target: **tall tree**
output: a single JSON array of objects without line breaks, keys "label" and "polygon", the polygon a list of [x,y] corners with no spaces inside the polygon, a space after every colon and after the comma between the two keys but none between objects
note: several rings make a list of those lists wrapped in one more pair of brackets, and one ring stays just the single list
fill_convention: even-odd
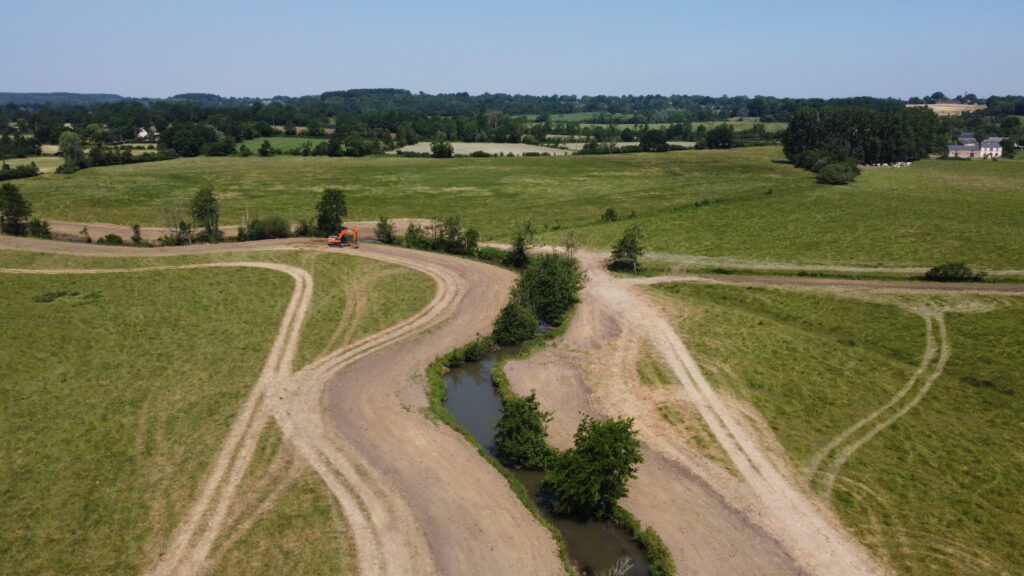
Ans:
[{"label": "tall tree", "polygon": [[64,158],[64,162],[62,169],[62,173],[71,173],[77,170],[81,165],[84,158],[84,151],[82,138],[79,134],[70,131],[62,132],[59,138],[59,150]]},{"label": "tall tree", "polygon": [[343,222],[343,219],[348,215],[347,204],[344,193],[341,189],[331,188],[326,188],[323,192],[320,200],[317,205],[317,229],[321,235],[330,235],[338,232]]},{"label": "tall tree", "polygon": [[17,186],[10,183],[3,183],[0,187],[0,233],[9,234],[24,234],[25,222],[31,215],[31,204],[23,198]]}]

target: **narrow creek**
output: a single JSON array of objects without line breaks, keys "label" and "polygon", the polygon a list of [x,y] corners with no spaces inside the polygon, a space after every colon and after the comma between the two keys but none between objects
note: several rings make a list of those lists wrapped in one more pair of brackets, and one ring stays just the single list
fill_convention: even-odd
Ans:
[{"label": "narrow creek", "polygon": [[[514,474],[527,489],[544,518],[558,529],[564,537],[569,555],[582,574],[591,575],[602,574],[611,568],[623,557],[628,557],[633,567],[627,574],[643,576],[652,574],[645,551],[631,538],[628,532],[614,523],[594,520],[584,522],[556,515],[546,505],[546,495],[539,491],[543,473],[538,471],[513,470]],[[491,371],[500,360],[517,352],[516,348],[506,348],[489,354],[477,362],[468,362],[463,366],[451,369],[444,377],[447,390],[446,409],[490,453],[494,454],[494,426],[501,415],[502,403],[493,385]]]}]

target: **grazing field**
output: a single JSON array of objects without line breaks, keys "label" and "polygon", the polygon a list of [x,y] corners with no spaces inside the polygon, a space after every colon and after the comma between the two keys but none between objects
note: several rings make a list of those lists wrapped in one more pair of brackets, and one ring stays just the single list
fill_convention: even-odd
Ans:
[{"label": "grazing field", "polygon": [[264,138],[256,138],[242,141],[239,146],[244,145],[248,147],[253,154],[257,154],[260,147],[265,139],[269,141],[272,147],[285,153],[302,148],[308,142],[312,148],[316,146],[320,143],[328,141],[328,138],[306,137],[273,136]]},{"label": "grazing field", "polygon": [[[352,220],[375,219],[379,216],[423,218],[459,214],[486,239],[508,240],[517,218],[533,218],[545,233],[540,240],[557,243],[565,229],[574,229],[585,246],[608,248],[634,220],[644,226],[648,248],[653,252],[814,264],[925,266],[957,260],[988,268],[1024,268],[1024,192],[1024,160],[991,162],[921,161],[908,168],[869,168],[850,186],[827,186],[814,183],[814,175],[786,164],[779,147],[599,156],[441,159],[381,157],[365,158],[310,158],[283,156],[268,158],[192,158],[154,163],[83,170],[71,175],[44,175],[17,183],[40,218],[162,226],[166,207],[185,203],[199,187],[211,185],[222,201],[222,224],[240,223],[247,208],[251,216],[279,214],[293,221],[311,216],[323,187],[333,186],[345,189]],[[625,217],[635,210],[637,219],[606,223],[600,217],[611,206]]]},{"label": "grazing field", "polygon": [[[241,403],[258,377],[292,290],[292,280],[279,272],[241,268],[219,268],[102,274],[22,275],[0,274],[0,345],[6,352],[0,356],[0,400],[6,415],[0,422],[0,458],[6,463],[0,481],[0,573],[39,574],[136,574],[152,562],[190,503]],[[239,253],[169,258],[146,258],[89,258],[0,251],[0,268],[118,268],[259,260],[297,265],[313,273],[315,288],[296,362],[301,365],[323,353],[386,327],[422,308],[433,294],[434,283],[423,274],[342,254],[295,252]],[[219,574],[280,573],[280,566],[308,566],[301,573],[335,573],[348,570],[353,554],[340,544],[347,529],[317,476],[281,447],[276,430],[266,430],[262,449],[274,453],[250,469],[253,506],[238,512],[238,521],[216,552]],[[280,475],[272,491],[263,480]]]},{"label": "grazing field", "polygon": [[[1024,535],[1024,383],[1024,336],[1018,328],[1024,324],[1024,301],[1015,297],[889,295],[858,292],[815,293],[756,288],[677,284],[650,288],[652,294],[676,316],[679,331],[711,383],[754,405],[796,466],[856,535],[901,574],[1016,574],[1024,570],[1024,554],[1019,544]],[[859,447],[837,471],[831,493],[820,451],[845,430],[895,398],[909,410]],[[948,333],[949,359],[915,406],[920,387],[898,398],[925,356],[926,323],[919,313],[943,316]],[[838,446],[850,446],[856,434]],[[933,337],[940,337],[933,321]],[[883,412],[878,422],[894,412]]]}]

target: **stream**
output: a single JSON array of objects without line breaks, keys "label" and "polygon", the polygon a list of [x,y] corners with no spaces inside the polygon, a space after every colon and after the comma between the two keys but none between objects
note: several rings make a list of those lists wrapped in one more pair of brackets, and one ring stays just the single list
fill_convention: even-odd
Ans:
[{"label": "stream", "polygon": [[[645,576],[651,573],[647,557],[643,549],[634,541],[626,530],[611,522],[597,520],[581,521],[554,514],[546,504],[547,496],[539,491],[543,472],[511,469],[513,473],[527,489],[544,518],[561,532],[565,540],[569,556],[582,574],[589,575],[603,574],[611,568],[623,557],[629,557],[633,569],[626,573],[636,576]],[[451,369],[444,377],[447,390],[447,398],[443,406],[490,453],[494,454],[494,425],[501,416],[502,403],[492,383],[491,370],[504,357],[514,355],[518,349],[506,348],[489,354],[477,362],[468,362],[463,366]]]}]

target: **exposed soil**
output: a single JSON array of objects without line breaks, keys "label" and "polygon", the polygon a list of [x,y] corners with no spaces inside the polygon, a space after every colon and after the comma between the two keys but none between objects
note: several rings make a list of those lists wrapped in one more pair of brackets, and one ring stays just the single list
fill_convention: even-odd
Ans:
[{"label": "exposed soil", "polygon": [[[259,262],[236,262],[187,266],[261,266],[292,275],[296,286],[260,378],[241,410],[194,504],[152,569],[153,574],[202,574],[216,558],[214,543],[229,534],[238,491],[264,425],[273,417],[294,450],[319,474],[338,501],[350,525],[361,574],[553,574],[562,572],[553,541],[509,490],[506,481],[455,432],[426,418],[425,367],[436,357],[488,331],[515,277],[495,267],[443,255],[368,244],[351,253],[421,270],[437,282],[437,292],[428,306],[404,322],[342,347],[297,370],[293,367],[302,324],[313,293],[312,277],[300,268]],[[566,338],[527,361],[510,362],[507,371],[517,392],[537,391],[543,407],[556,413],[551,429],[553,444],[567,446],[581,414],[635,417],[646,459],[624,505],[662,535],[683,574],[881,574],[885,571],[810,492],[748,408],[712,388],[663,312],[635,285],[679,281],[811,287],[835,286],[893,290],[1021,292],[1024,288],[1010,285],[972,285],[704,275],[645,279],[616,279],[604,270],[602,254],[580,251],[590,281]],[[327,250],[320,240],[284,240],[237,244],[201,245],[146,250],[2,237],[0,248],[95,256],[158,256],[250,250]],[[733,473],[701,452],[685,432],[657,410],[662,405],[692,406],[702,417],[734,469]],[[644,341],[649,343],[681,385],[651,386],[640,383],[635,365]],[[926,393],[949,353],[940,314],[934,320],[941,337],[941,353],[932,373],[909,402]],[[870,437],[861,435],[854,443],[839,442],[833,467]],[[863,423],[873,431],[888,423],[879,416]],[[29,273],[83,273],[79,270],[25,271]],[[894,417],[909,408],[907,402],[898,403]],[[104,225],[88,224],[95,238]],[[91,273],[131,272],[119,269]]]},{"label": "exposed soil", "polygon": [[[100,238],[109,234],[120,235],[127,244],[133,233],[131,226],[106,223],[86,223],[49,220],[50,230],[56,236],[69,239],[85,239],[81,232],[86,227],[90,237],[94,242]],[[376,240],[375,232],[376,221],[355,221],[343,223],[349,227],[353,227],[359,230],[360,240]],[[140,227],[140,235],[143,240],[150,242],[156,242],[160,237],[168,234],[169,230],[165,227]],[[430,221],[419,219],[391,219],[396,234],[403,235],[412,221],[424,225]],[[220,231],[227,237],[234,237],[239,229],[237,225],[220,225]],[[238,250],[248,249],[240,247]]]}]

